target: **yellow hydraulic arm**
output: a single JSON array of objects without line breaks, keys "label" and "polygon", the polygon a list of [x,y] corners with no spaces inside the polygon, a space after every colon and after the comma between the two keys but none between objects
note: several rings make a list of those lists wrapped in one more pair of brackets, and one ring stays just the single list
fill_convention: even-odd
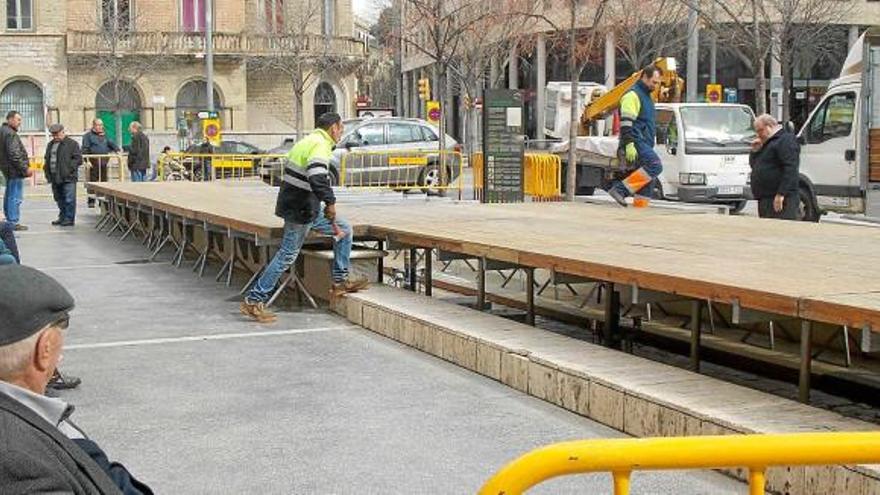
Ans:
[{"label": "yellow hydraulic arm", "polygon": [[[579,135],[588,135],[591,123],[618,107],[621,99],[642,76],[641,69],[603,95],[588,104],[580,117]],[[684,81],[678,77],[676,59],[669,57],[662,57],[655,60],[654,65],[661,69],[662,75],[661,83],[655,89],[652,95],[655,102],[671,102],[680,101]]]}]

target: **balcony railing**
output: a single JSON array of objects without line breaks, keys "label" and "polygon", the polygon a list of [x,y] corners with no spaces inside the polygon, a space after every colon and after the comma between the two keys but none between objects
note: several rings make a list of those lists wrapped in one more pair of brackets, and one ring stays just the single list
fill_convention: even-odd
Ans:
[{"label": "balcony railing", "polygon": [[[67,36],[67,53],[71,55],[89,55],[110,54],[122,56],[139,55],[192,55],[203,54],[205,50],[205,39],[203,33],[173,32],[147,32],[107,33],[92,31],[68,31]],[[258,56],[274,55],[285,52],[306,53],[323,53],[340,56],[361,57],[365,54],[364,44],[359,40],[352,38],[335,37],[329,38],[318,35],[299,36],[285,35],[272,35],[252,33],[224,33],[220,32],[213,35],[213,46],[215,55],[245,56],[249,55]]]}]

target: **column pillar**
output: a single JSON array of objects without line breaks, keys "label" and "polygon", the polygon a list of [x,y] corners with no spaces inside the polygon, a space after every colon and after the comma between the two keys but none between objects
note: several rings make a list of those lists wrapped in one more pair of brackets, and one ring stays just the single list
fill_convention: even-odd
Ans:
[{"label": "column pillar", "polygon": [[544,131],[545,127],[545,115],[546,105],[545,100],[546,96],[545,92],[546,86],[546,41],[543,34],[538,35],[536,50],[537,77],[536,84],[536,106],[535,110],[536,120],[536,140],[543,140],[545,137]]},{"label": "column pillar", "polygon": [[519,89],[518,79],[519,71],[519,65],[518,63],[519,59],[518,46],[514,43],[510,50],[508,61],[508,75],[509,83],[508,85],[509,89]]}]

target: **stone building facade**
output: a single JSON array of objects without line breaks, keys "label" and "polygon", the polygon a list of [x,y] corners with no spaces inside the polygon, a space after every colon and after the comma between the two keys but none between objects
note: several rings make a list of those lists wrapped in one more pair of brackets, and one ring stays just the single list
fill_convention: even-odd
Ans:
[{"label": "stone building facade", "polygon": [[[107,128],[114,135],[116,118],[125,124],[137,118],[159,142],[174,140],[182,127],[190,132],[189,139],[199,139],[195,115],[207,105],[205,45],[206,0],[13,0],[0,3],[0,18],[6,20],[0,35],[0,111],[18,110],[25,116],[23,133],[34,152],[39,149],[48,125],[61,121],[74,135],[86,130],[95,116],[109,120]],[[305,32],[314,39],[307,48],[348,62],[321,73],[312,69],[303,93],[303,127],[312,129],[315,113],[332,109],[347,117],[353,115],[358,82],[349,68],[364,56],[364,43],[355,38],[351,0],[213,0],[214,100],[227,134],[250,135],[255,143],[266,148],[280,136],[295,131],[293,86],[289,77],[262,62],[264,58],[284,56],[291,38],[302,39]],[[322,58],[303,51],[301,43],[297,49],[305,63]]]}]

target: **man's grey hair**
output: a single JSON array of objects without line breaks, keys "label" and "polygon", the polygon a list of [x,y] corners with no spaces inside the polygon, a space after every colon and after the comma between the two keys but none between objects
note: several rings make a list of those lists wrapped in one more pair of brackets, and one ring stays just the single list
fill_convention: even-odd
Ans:
[{"label": "man's grey hair", "polygon": [[93,118],[92,125],[94,126],[98,124],[103,124],[103,120],[99,118],[95,118],[94,120]]},{"label": "man's grey hair", "polygon": [[762,114],[755,118],[755,124],[760,124],[767,127],[775,127],[779,125],[777,120],[772,116],[768,114]]},{"label": "man's grey hair", "polygon": [[133,121],[130,125],[130,127],[132,127],[138,131],[138,132],[142,131],[143,127],[141,123],[137,121]]},{"label": "man's grey hair", "polygon": [[47,328],[37,332],[33,335],[23,340],[0,347],[0,381],[5,381],[23,372],[27,367],[28,363],[33,357],[37,342],[42,334],[46,331]]}]

